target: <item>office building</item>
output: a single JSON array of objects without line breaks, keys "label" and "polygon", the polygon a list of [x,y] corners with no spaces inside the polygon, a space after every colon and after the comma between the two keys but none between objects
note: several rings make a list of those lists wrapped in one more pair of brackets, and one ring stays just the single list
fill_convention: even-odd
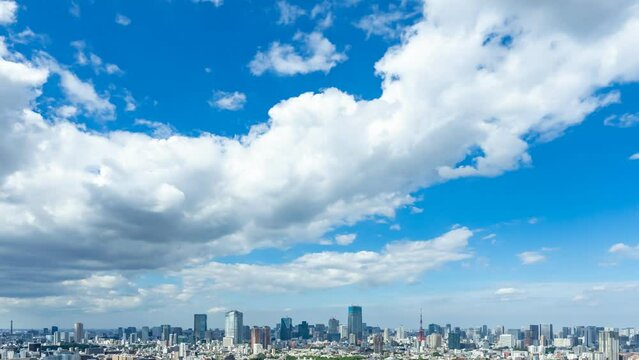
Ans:
[{"label": "office building", "polygon": [[603,353],[605,360],[619,360],[619,336],[617,332],[608,330],[599,332],[598,341],[598,346],[599,352]]},{"label": "office building", "polygon": [[540,337],[543,335],[548,343],[552,343],[552,342],[554,338],[553,329],[553,325],[551,324],[542,324],[540,327]]},{"label": "office building", "polygon": [[349,339],[351,334],[354,334],[357,341],[362,340],[363,334],[362,308],[361,306],[360,306],[350,306],[348,309],[348,329]]},{"label": "office building", "polygon": [[236,310],[233,310],[226,313],[225,324],[225,337],[232,338],[232,343],[235,345],[239,344],[243,342],[243,332],[244,328],[243,321],[243,313]]},{"label": "office building", "polygon": [[280,340],[290,340],[292,337],[292,320],[289,316],[285,318],[281,318],[280,327],[280,331],[279,336]]},{"label": "office building", "polygon": [[450,333],[449,333],[447,341],[448,349],[451,350],[457,350],[461,349],[460,335],[459,332],[454,331]]},{"label": "office building", "polygon": [[205,314],[195,314],[194,317],[194,325],[193,329],[194,333],[194,339],[196,343],[205,339],[205,334],[207,330],[207,315]]},{"label": "office building", "polygon": [[74,324],[74,339],[76,343],[82,343],[84,339],[84,334],[83,323],[79,322],[78,322]]}]

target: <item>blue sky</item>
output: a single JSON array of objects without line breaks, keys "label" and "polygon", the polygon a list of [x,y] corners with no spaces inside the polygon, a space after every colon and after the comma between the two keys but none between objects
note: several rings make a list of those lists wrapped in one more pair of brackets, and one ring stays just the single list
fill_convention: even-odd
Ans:
[{"label": "blue sky", "polygon": [[[636,31],[639,15],[629,0],[615,5],[565,3],[468,5],[461,1],[221,1],[1,1],[0,9],[0,144],[0,257],[9,260],[1,265],[0,322],[15,321],[18,327],[67,326],[82,320],[88,328],[169,323],[188,327],[193,313],[209,312],[209,326],[221,327],[223,311],[238,308],[250,324],[273,324],[283,315],[316,323],[334,316],[344,321],[348,304],[363,305],[365,322],[371,325],[415,327],[420,307],[427,321],[465,326],[551,322],[562,325],[630,326],[634,309],[626,306],[639,298],[639,188],[639,84]],[[573,24],[565,18],[577,11],[584,21]]]}]

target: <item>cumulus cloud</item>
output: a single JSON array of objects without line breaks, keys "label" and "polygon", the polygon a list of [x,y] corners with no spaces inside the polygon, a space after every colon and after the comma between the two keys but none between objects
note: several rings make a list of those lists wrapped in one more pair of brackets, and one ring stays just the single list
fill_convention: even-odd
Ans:
[{"label": "cumulus cloud", "polygon": [[356,22],[355,26],[365,32],[368,39],[371,35],[379,36],[390,39],[398,38],[407,27],[406,21],[413,18],[419,13],[410,12],[405,9],[396,7],[392,7],[387,11],[380,10],[379,7],[374,7],[371,14],[366,15]]},{"label": "cumulus cloud", "polygon": [[296,5],[290,3],[284,0],[281,0],[276,3],[280,15],[278,20],[278,24],[289,25],[287,24],[292,24],[296,21],[298,17],[303,16],[305,13],[304,9]]},{"label": "cumulus cloud", "polygon": [[61,86],[69,101],[73,104],[82,107],[88,115],[103,119],[114,119],[115,107],[106,96],[98,94],[93,85],[89,82],[82,81],[73,73],[65,69],[58,69],[57,71],[61,79]]},{"label": "cumulus cloud", "polygon": [[120,14],[116,14],[115,20],[116,24],[123,26],[127,26],[131,24],[131,19],[124,15]]},{"label": "cumulus cloud", "polygon": [[148,127],[151,131],[152,135],[157,138],[167,138],[175,134],[176,130],[169,124],[142,119],[135,119],[134,123],[135,125]]},{"label": "cumulus cloud", "polygon": [[321,32],[313,32],[309,34],[298,33],[293,37],[300,49],[290,44],[282,44],[278,42],[272,43],[266,52],[259,51],[249,65],[250,70],[254,75],[259,76],[268,71],[270,71],[278,75],[290,76],[298,74],[306,74],[312,72],[320,71],[327,73],[334,67],[348,58],[344,52],[338,52],[334,44],[329,41]]},{"label": "cumulus cloud", "polygon": [[14,23],[16,20],[16,15],[18,7],[17,3],[12,0],[0,0],[0,25],[8,25]]},{"label": "cumulus cloud", "polygon": [[357,236],[357,234],[353,233],[349,234],[342,234],[335,236],[335,242],[339,245],[340,245],[344,246],[349,245],[354,242]]},{"label": "cumulus cloud", "polygon": [[[389,49],[374,67],[382,80],[382,94],[377,98],[364,100],[334,88],[286,99],[269,109],[267,122],[253,126],[247,134],[233,138],[204,133],[197,136],[174,134],[164,139],[142,132],[118,131],[96,133],[73,121],[46,119],[32,108],[51,72],[60,75],[69,104],[97,117],[113,113],[114,106],[90,84],[64,69],[34,63],[0,45],[0,240],[0,284],[0,296],[45,297],[60,290],[60,282],[86,278],[86,271],[123,274],[160,269],[170,271],[186,263],[204,264],[202,271],[220,287],[226,286],[224,276],[237,280],[241,271],[287,271],[312,267],[327,255],[315,254],[275,267],[243,264],[223,264],[212,260],[220,255],[245,253],[264,247],[286,247],[299,242],[315,242],[341,227],[372,219],[393,218],[397,209],[414,205],[413,192],[432,185],[463,176],[496,176],[530,162],[527,141],[549,141],[596,110],[619,98],[619,94],[605,92],[613,84],[638,81],[639,15],[633,1],[607,2],[477,2],[432,0],[425,9],[425,19],[414,25],[400,45]],[[312,68],[327,72],[333,65],[322,56],[300,56],[295,49],[283,52],[279,43],[273,57],[267,51],[264,71],[295,75]],[[403,247],[396,244],[381,251],[333,255],[347,263],[353,259],[376,275],[379,268],[365,262],[368,256],[385,265]],[[339,271],[340,279],[324,274],[333,286],[374,282],[373,277],[357,272],[352,278]],[[398,269],[380,275],[380,281],[402,279]],[[420,260],[419,265],[409,261],[407,267],[418,273],[431,264]],[[457,259],[461,252],[443,252],[442,259]],[[494,39],[509,38],[508,45]],[[288,278],[282,284],[297,280]]]},{"label": "cumulus cloud", "polygon": [[616,254],[627,257],[631,258],[635,258],[639,259],[639,245],[634,246],[628,245],[624,243],[617,243],[610,247],[611,248],[607,251],[610,253]]},{"label": "cumulus cloud", "polygon": [[96,74],[104,72],[111,75],[113,74],[120,75],[124,73],[116,64],[108,63],[104,63],[101,57],[100,57],[94,53],[86,51],[86,42],[79,40],[71,42],[71,45],[76,51],[74,56],[77,64],[82,65],[87,65],[91,66]]},{"label": "cumulus cloud", "polygon": [[209,105],[217,108],[225,110],[234,111],[241,110],[244,106],[247,100],[246,94],[237,91],[231,92],[219,91],[215,91],[212,97],[209,101]]},{"label": "cumulus cloud", "polygon": [[[307,254],[288,263],[274,265],[232,264],[213,262],[202,266],[183,270],[180,274],[183,279],[186,293],[198,293],[205,289],[242,291],[248,287],[256,291],[269,292],[282,292],[323,289],[355,285],[373,286],[395,282],[414,282],[425,272],[442,266],[448,263],[467,259],[472,256],[468,248],[468,240],[473,234],[468,228],[457,228],[432,240],[392,242],[388,244],[379,252],[366,251],[352,252],[324,252]],[[260,281],[254,282],[257,277]]]},{"label": "cumulus cloud", "polygon": [[628,158],[631,160],[639,160],[639,153],[636,153],[632,155]]},{"label": "cumulus cloud", "polygon": [[527,251],[521,253],[517,255],[521,261],[523,265],[529,265],[538,263],[543,261],[546,260],[546,256],[543,254],[539,252],[535,251]]},{"label": "cumulus cloud", "polygon": [[639,113],[626,113],[621,115],[611,115],[604,119],[604,124],[607,126],[611,126],[623,128],[628,128],[633,126],[639,124]]}]

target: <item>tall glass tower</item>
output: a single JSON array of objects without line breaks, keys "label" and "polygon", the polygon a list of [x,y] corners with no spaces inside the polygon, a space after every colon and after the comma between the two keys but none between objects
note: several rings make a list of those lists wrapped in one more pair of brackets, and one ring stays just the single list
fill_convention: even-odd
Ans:
[{"label": "tall glass tower", "polygon": [[360,306],[349,306],[348,309],[348,335],[354,334],[357,340],[362,340],[363,334],[362,308],[361,306]]},{"label": "tall glass tower", "polygon": [[207,330],[207,315],[205,314],[194,314],[194,338],[195,342],[206,339],[205,338],[205,334]]},{"label": "tall glass tower", "polygon": [[243,313],[236,310],[233,310],[226,313],[225,326],[225,337],[233,337],[233,344],[239,344],[243,342],[243,338],[242,334],[243,328]]},{"label": "tall glass tower", "polygon": [[287,318],[283,318],[281,319],[280,328],[280,340],[290,340],[292,336],[292,319],[288,317]]}]

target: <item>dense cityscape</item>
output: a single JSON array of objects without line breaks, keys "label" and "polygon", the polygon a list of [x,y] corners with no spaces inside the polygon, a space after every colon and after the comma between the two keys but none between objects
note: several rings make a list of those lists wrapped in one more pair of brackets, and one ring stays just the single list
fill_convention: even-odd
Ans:
[{"label": "dense cityscape", "polygon": [[160,359],[183,360],[212,359],[280,359],[284,360],[305,359],[423,359],[427,358],[450,359],[530,359],[535,360],[552,359],[563,360],[639,360],[639,328],[616,328],[593,326],[581,326],[553,328],[553,324],[534,324],[520,328],[508,329],[503,326],[462,328],[449,324],[424,324],[420,312],[418,328],[383,328],[365,324],[361,306],[349,306],[346,324],[335,318],[329,319],[327,324],[310,324],[306,321],[295,324],[291,317],[283,317],[276,325],[250,326],[245,324],[243,312],[233,310],[226,312],[224,329],[210,328],[207,322],[207,314],[193,314],[193,328],[185,329],[167,324],[157,326],[121,327],[114,329],[89,329],[81,322],[75,323],[71,329],[54,325],[49,328],[24,330],[13,329],[13,320],[8,330],[0,330],[0,360],[40,359],[45,360],[125,360]]}]

